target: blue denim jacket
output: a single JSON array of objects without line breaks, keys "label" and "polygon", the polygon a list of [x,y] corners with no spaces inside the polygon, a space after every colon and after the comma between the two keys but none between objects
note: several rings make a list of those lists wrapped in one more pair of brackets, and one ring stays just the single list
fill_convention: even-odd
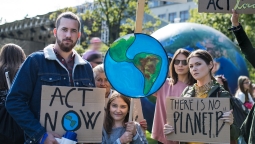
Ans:
[{"label": "blue denim jacket", "polygon": [[[44,127],[39,123],[40,117],[41,93],[42,85],[59,86],[70,86],[69,79],[69,73],[67,69],[61,63],[57,58],[53,50],[54,45],[50,45],[43,50],[31,54],[25,61],[18,72],[14,80],[6,101],[6,108],[10,114],[14,119],[20,126],[24,131],[26,139],[25,144],[37,143],[46,131]],[[76,87],[95,87],[95,83],[91,66],[88,62],[83,60],[76,51],[72,50],[75,56],[73,71],[73,75],[72,75],[75,88]]]}]

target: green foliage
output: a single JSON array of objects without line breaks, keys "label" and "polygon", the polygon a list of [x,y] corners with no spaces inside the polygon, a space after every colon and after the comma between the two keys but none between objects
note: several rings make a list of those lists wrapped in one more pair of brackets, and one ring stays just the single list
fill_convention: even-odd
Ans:
[{"label": "green foliage", "polygon": [[151,133],[148,131],[146,131],[146,138],[148,142],[148,144],[157,144],[157,141],[151,138]]},{"label": "green foliage", "polygon": [[107,45],[103,44],[102,45],[102,46],[100,50],[104,55],[108,50],[109,48]]},{"label": "green foliage", "polygon": [[74,48],[77,52],[77,53],[81,55],[85,52],[84,48],[80,45],[76,45]]},{"label": "green foliage", "polygon": [[[88,11],[84,14],[81,15],[83,20],[94,22],[93,23],[91,28],[85,26],[84,29],[89,36],[95,32],[101,31],[102,22],[106,22],[105,23],[109,30],[109,43],[105,45],[109,45],[113,42],[118,38],[127,34],[133,32],[135,24],[136,9],[137,5],[137,0],[96,0],[94,1],[95,5],[94,4],[95,8],[93,11]],[[153,24],[143,24],[146,26],[143,28],[156,28],[160,25],[160,21],[158,20]],[[146,0],[145,9],[145,13],[149,14],[149,8]]]},{"label": "green foliage", "polygon": [[[213,13],[198,13],[198,9],[194,9],[190,11],[190,17],[189,22],[192,22],[206,25],[214,28],[218,30],[224,34],[233,41],[235,41],[235,36],[227,29],[231,27],[231,14]],[[240,14],[239,19],[239,21],[242,25],[253,45],[254,47],[255,45],[255,34],[253,31],[255,28],[255,22],[254,20],[255,14]],[[255,81],[255,71],[251,64],[248,61],[247,64],[250,78],[254,83]],[[193,0],[196,2],[197,2],[197,0]]]}]

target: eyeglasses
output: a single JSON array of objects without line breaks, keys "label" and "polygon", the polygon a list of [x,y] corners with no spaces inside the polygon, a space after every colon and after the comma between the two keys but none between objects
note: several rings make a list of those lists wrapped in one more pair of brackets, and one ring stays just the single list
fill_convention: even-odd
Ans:
[{"label": "eyeglasses", "polygon": [[102,64],[102,62],[92,62],[98,64]]},{"label": "eyeglasses", "polygon": [[243,84],[250,84],[251,82],[249,80],[248,82],[244,82]]},{"label": "eyeglasses", "polygon": [[187,65],[187,61],[185,60],[181,60],[175,59],[174,62],[175,65],[179,65],[181,61],[182,65],[186,66]]}]

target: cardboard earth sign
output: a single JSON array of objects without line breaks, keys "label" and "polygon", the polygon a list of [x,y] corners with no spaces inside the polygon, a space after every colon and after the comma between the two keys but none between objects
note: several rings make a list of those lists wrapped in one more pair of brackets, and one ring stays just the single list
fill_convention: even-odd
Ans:
[{"label": "cardboard earth sign", "polygon": [[83,142],[100,143],[102,140],[102,132],[104,116],[105,93],[105,89],[96,88],[78,87],[51,86],[42,86],[41,105],[40,121],[41,125],[45,127],[47,131],[53,131],[61,135],[65,134],[66,131],[74,131],[77,135],[78,142]]},{"label": "cardboard earth sign", "polygon": [[230,124],[225,122],[220,119],[224,112],[230,111],[230,102],[229,98],[207,98],[203,99],[199,98],[178,98],[168,97],[166,100],[167,123],[174,127],[174,132],[166,136],[168,140],[171,140],[185,142],[191,142],[214,143],[230,143]]},{"label": "cardboard earth sign", "polygon": [[238,13],[243,14],[254,14],[255,12],[255,1],[253,0],[199,0],[198,3],[198,12],[215,13],[232,13],[232,9],[235,9]]}]

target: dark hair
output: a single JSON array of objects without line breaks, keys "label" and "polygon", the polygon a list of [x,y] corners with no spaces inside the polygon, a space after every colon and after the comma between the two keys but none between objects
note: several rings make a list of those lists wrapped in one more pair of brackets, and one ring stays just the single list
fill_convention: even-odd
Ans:
[{"label": "dark hair", "polygon": [[205,50],[203,50],[199,49],[194,51],[188,56],[187,61],[189,63],[190,58],[195,57],[197,57],[201,59],[208,65],[210,64],[211,61],[212,63],[212,68],[210,70],[210,75],[212,80],[216,81],[217,80],[213,77],[212,72],[211,72],[214,66],[213,63],[213,59],[210,53]]},{"label": "dark hair", "polygon": [[5,72],[7,72],[8,70],[9,74],[11,84],[20,66],[24,61],[26,57],[26,56],[23,50],[20,46],[10,43],[5,45],[1,48],[0,55],[0,89],[8,89],[8,88],[5,76]]},{"label": "dark hair", "polygon": [[[113,100],[114,100],[118,97],[123,99],[126,104],[127,102],[128,107],[128,111],[129,111],[130,107],[130,98],[126,97],[119,93],[115,91],[114,93],[113,91],[113,93],[109,99],[107,104],[105,117],[103,127],[104,125],[105,132],[106,130],[107,134],[111,134],[112,128],[114,124],[114,121],[110,114],[110,106]],[[129,114],[129,112],[128,112],[125,118],[123,122],[123,127],[125,127],[125,123],[128,122]]]},{"label": "dark hair", "polygon": [[90,54],[92,55],[88,56],[87,60],[88,62],[92,62],[97,59],[102,57],[102,55],[98,53],[93,53],[95,54]]},{"label": "dark hair", "polygon": [[[190,53],[189,51],[182,48],[179,48],[174,54],[174,55],[171,61],[169,70],[170,74],[170,76],[173,80],[173,84],[176,84],[178,81],[178,76],[175,70],[174,66],[174,62],[176,58],[179,54],[182,54],[186,56],[186,58],[188,57]],[[195,80],[192,76],[188,70],[188,83],[186,84],[191,85],[195,83]]]},{"label": "dark hair", "polygon": [[79,17],[75,14],[71,12],[66,12],[62,13],[57,17],[55,25],[57,29],[58,28],[60,24],[61,18],[65,18],[75,20],[78,22],[78,32],[80,29],[81,23]]},{"label": "dark hair", "polygon": [[220,78],[222,80],[223,84],[223,88],[230,93],[230,89],[229,88],[227,79],[222,75],[216,75],[215,78]]},{"label": "dark hair", "polygon": [[245,80],[249,80],[250,79],[246,76],[239,76],[238,81],[238,90],[236,91],[237,93],[239,89],[242,93],[246,94],[245,95],[245,102],[249,101],[248,93],[250,93],[251,95],[253,94],[249,92],[251,91],[247,90],[245,92],[244,87],[243,85]]}]

